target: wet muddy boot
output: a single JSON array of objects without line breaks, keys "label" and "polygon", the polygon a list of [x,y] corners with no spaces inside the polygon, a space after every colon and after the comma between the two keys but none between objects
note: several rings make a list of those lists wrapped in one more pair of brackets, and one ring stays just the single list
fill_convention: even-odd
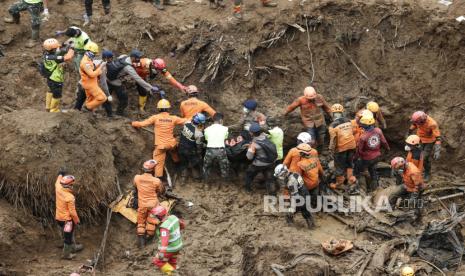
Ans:
[{"label": "wet muddy boot", "polygon": [[73,245],[69,244],[64,244],[63,251],[62,259],[71,260],[76,256],[76,255],[72,253],[73,249]]},{"label": "wet muddy boot", "polygon": [[4,20],[5,23],[14,24],[19,24],[20,22],[20,15],[18,14],[14,14],[16,15],[12,15],[9,17],[5,17]]},{"label": "wet muddy boot", "polygon": [[145,247],[146,241],[145,237],[143,236],[138,236],[138,247],[141,248]]},{"label": "wet muddy boot", "polygon": [[164,6],[161,0],[155,0],[152,2],[156,9],[160,10],[164,10]]},{"label": "wet muddy boot", "polygon": [[425,169],[423,176],[424,181],[426,182],[430,181],[431,177],[430,176],[430,172],[426,170]]},{"label": "wet muddy boot", "polygon": [[90,24],[92,20],[92,16],[87,16],[89,15],[85,14],[83,16],[84,21],[83,26],[86,26]]},{"label": "wet muddy boot", "polygon": [[76,253],[82,251],[84,248],[85,247],[81,244],[75,243],[72,246],[72,253]]},{"label": "wet muddy boot", "polygon": [[277,3],[276,2],[268,1],[262,1],[262,5],[265,7],[277,7]]},{"label": "wet muddy boot", "polygon": [[38,41],[39,43],[40,29],[38,28],[33,28],[32,31],[31,39],[25,44],[25,47],[30,48],[31,48],[37,45]]},{"label": "wet muddy boot", "polygon": [[313,229],[315,226],[315,224],[312,217],[308,217],[310,218],[306,218],[307,227],[310,229]]},{"label": "wet muddy boot", "polygon": [[209,8],[212,9],[216,9],[218,6],[216,2],[217,1],[211,0],[209,2]]},{"label": "wet muddy boot", "polygon": [[293,213],[288,213],[286,216],[286,221],[288,225],[292,225],[293,223]]},{"label": "wet muddy boot", "polygon": [[104,8],[104,14],[106,15],[110,14],[111,9],[110,5],[106,5],[102,8]]},{"label": "wet muddy boot", "polygon": [[171,6],[175,6],[179,5],[174,1],[176,0],[162,0],[164,1],[164,5]]},{"label": "wet muddy boot", "polygon": [[330,186],[331,189],[334,190],[339,189],[343,189],[343,185],[345,180],[345,177],[343,176],[337,176],[336,179],[335,183],[331,183]]}]

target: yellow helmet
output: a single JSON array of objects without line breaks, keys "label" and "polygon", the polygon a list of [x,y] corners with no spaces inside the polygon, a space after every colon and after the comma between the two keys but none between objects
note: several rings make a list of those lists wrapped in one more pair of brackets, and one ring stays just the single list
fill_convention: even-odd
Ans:
[{"label": "yellow helmet", "polygon": [[412,135],[408,136],[405,142],[408,144],[412,145],[416,145],[420,144],[421,140],[419,136],[415,135]]},{"label": "yellow helmet", "polygon": [[169,101],[165,99],[161,99],[157,104],[157,108],[160,109],[166,109],[171,108],[170,102]]},{"label": "yellow helmet", "polygon": [[360,119],[360,123],[366,125],[371,125],[375,124],[375,118],[374,120],[373,116],[364,116]]},{"label": "yellow helmet", "polygon": [[84,47],[85,52],[86,51],[89,51],[95,54],[97,54],[99,51],[99,46],[94,42],[91,41],[87,43]]},{"label": "yellow helmet", "polygon": [[59,41],[53,38],[49,38],[51,39],[46,39],[43,43],[43,48],[48,51],[50,51],[56,49],[60,47]]},{"label": "yellow helmet", "polygon": [[376,102],[372,101],[370,102],[368,102],[366,106],[367,110],[371,111],[371,112],[375,113],[379,111],[379,106]]},{"label": "yellow helmet", "polygon": [[401,270],[400,276],[401,275],[402,276],[413,276],[415,275],[414,270],[411,266],[404,266]]},{"label": "yellow helmet", "polygon": [[331,111],[333,113],[340,113],[344,112],[344,107],[340,104],[334,104],[333,106],[332,104]]},{"label": "yellow helmet", "polygon": [[365,117],[374,117],[373,112],[369,111],[371,110],[365,109],[361,112],[360,117],[360,118]]}]

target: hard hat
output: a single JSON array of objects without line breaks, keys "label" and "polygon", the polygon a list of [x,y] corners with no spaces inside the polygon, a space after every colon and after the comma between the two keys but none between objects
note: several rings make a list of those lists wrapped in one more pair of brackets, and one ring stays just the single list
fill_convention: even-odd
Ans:
[{"label": "hard hat", "polygon": [[43,48],[48,51],[50,51],[56,49],[60,47],[59,41],[53,38],[49,38],[51,39],[46,39],[43,43]]},{"label": "hard hat", "polygon": [[71,175],[67,175],[65,176],[60,180],[60,184],[65,185],[73,185],[75,181],[75,177]]},{"label": "hard hat", "polygon": [[156,166],[157,165],[157,161],[156,161],[152,159],[150,160],[148,160],[144,162],[143,167],[144,171],[153,171],[153,170]]},{"label": "hard hat", "polygon": [[94,42],[91,41],[87,43],[84,47],[85,52],[86,51],[89,51],[95,54],[97,54],[99,51],[99,46]]},{"label": "hard hat", "polygon": [[153,60],[152,65],[156,68],[154,69],[161,70],[162,70],[166,68],[166,64],[164,60],[160,58],[157,58]]},{"label": "hard hat", "polygon": [[164,206],[160,205],[157,206],[151,209],[150,213],[156,216],[161,219],[167,215],[167,210]]},{"label": "hard hat", "polygon": [[398,169],[405,165],[406,162],[404,158],[400,157],[394,157],[391,161],[391,168],[394,169]]},{"label": "hard hat", "polygon": [[102,58],[112,58],[114,55],[112,51],[105,49],[102,52]]},{"label": "hard hat", "polygon": [[414,269],[410,266],[404,266],[401,270],[401,271],[400,275],[403,276],[414,276]]},{"label": "hard hat", "polygon": [[274,170],[274,176],[278,178],[285,176],[288,172],[288,170],[287,166],[283,164],[280,164],[276,166]]},{"label": "hard hat", "polygon": [[307,132],[302,132],[297,136],[297,140],[302,142],[303,143],[310,143],[312,140],[312,136]]},{"label": "hard hat", "polygon": [[131,57],[138,59],[142,58],[143,56],[143,52],[140,51],[136,49],[133,49],[132,51],[131,49],[130,56]]},{"label": "hard hat", "polygon": [[298,150],[303,153],[308,154],[311,152],[312,148],[309,144],[305,143],[302,143],[297,146],[297,148]]},{"label": "hard hat", "polygon": [[254,110],[256,109],[258,105],[257,101],[253,99],[248,99],[250,100],[246,100],[243,104],[244,107],[250,110]]},{"label": "hard hat", "polygon": [[258,133],[262,131],[260,130],[262,130],[260,125],[256,122],[254,122],[250,125],[249,130],[252,133]]},{"label": "hard hat", "polygon": [[333,105],[332,104],[331,111],[333,113],[340,113],[344,112],[344,108],[341,104],[337,104],[337,103]]},{"label": "hard hat", "polygon": [[198,93],[199,92],[197,87],[194,85],[189,85],[187,88],[187,93],[190,94]]},{"label": "hard hat", "polygon": [[369,116],[364,116],[360,119],[360,123],[366,125],[373,125],[375,124],[375,120],[372,115],[371,117]]},{"label": "hard hat", "polygon": [[158,109],[166,109],[171,108],[171,105],[169,101],[165,99],[160,99],[162,100],[158,101],[157,106]]},{"label": "hard hat", "polygon": [[192,120],[195,124],[205,124],[206,120],[206,116],[202,113],[199,113],[195,114]]},{"label": "hard hat", "polygon": [[316,90],[313,87],[309,86],[304,89],[304,96],[308,99],[315,99],[317,96]]},{"label": "hard hat", "polygon": [[411,122],[417,124],[423,124],[427,119],[427,114],[425,112],[421,111],[417,111],[413,113],[411,117]]},{"label": "hard hat", "polygon": [[408,136],[406,140],[404,141],[408,144],[412,145],[416,145],[420,144],[420,137],[416,135],[412,135]]},{"label": "hard hat", "polygon": [[370,102],[368,102],[366,106],[366,109],[374,113],[378,112],[379,110],[379,106],[376,102],[372,101]]},{"label": "hard hat", "polygon": [[365,117],[374,117],[373,112],[369,111],[371,110],[365,109],[363,110],[362,110],[360,114],[360,118]]}]

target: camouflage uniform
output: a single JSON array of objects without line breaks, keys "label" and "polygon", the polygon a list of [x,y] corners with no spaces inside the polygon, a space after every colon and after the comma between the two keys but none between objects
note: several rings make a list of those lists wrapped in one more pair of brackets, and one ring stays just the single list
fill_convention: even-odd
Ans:
[{"label": "camouflage uniform", "polygon": [[16,4],[11,5],[8,11],[13,18],[18,18],[18,21],[20,16],[20,12],[23,11],[27,10],[30,14],[31,18],[31,23],[32,29],[39,29],[41,24],[41,12],[43,9],[43,4],[42,2],[34,3],[28,3],[24,0],[19,1],[15,3]]},{"label": "camouflage uniform", "polygon": [[204,164],[203,169],[204,179],[208,179],[210,172],[211,168],[215,161],[218,161],[221,173],[222,178],[227,178],[229,174],[229,161],[226,152],[225,148],[207,148],[206,153],[204,159]]}]

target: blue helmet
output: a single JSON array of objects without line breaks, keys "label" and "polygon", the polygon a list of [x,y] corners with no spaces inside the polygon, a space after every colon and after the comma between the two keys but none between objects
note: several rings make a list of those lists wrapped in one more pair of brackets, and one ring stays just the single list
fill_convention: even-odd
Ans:
[{"label": "blue helmet", "polygon": [[105,49],[102,52],[102,58],[112,58],[114,55],[112,51]]},{"label": "blue helmet", "polygon": [[143,52],[140,51],[136,49],[133,49],[130,53],[130,57],[137,58],[137,59],[141,59],[143,56]]},{"label": "blue helmet", "polygon": [[206,116],[202,113],[199,113],[195,114],[192,120],[194,124],[198,125],[199,124],[205,124],[206,120]]},{"label": "blue helmet", "polygon": [[258,105],[257,101],[253,99],[248,99],[250,100],[246,100],[243,104],[244,107],[250,110],[254,110],[256,109]]},{"label": "blue helmet", "polygon": [[258,123],[254,122],[250,125],[249,130],[252,133],[258,133],[262,131],[261,127]]}]

